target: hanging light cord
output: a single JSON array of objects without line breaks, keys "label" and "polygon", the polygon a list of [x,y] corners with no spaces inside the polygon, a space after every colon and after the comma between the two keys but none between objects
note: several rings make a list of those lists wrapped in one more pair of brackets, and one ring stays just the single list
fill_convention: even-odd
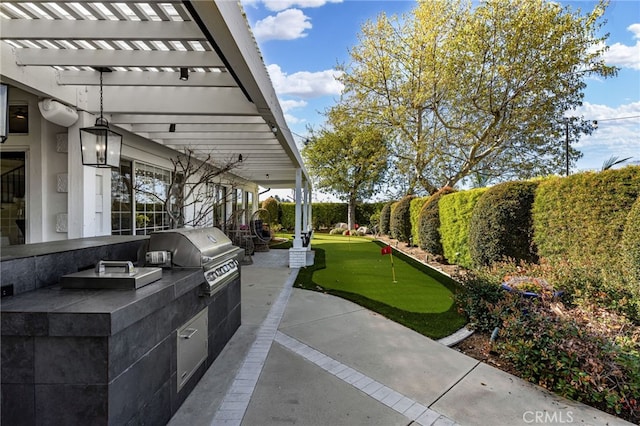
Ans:
[{"label": "hanging light cord", "polygon": [[103,116],[103,73],[101,69],[100,74],[100,118],[102,122]]}]

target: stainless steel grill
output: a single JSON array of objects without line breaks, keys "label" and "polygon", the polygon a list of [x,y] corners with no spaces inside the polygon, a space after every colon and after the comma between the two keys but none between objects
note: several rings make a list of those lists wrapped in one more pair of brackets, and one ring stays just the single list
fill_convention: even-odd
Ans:
[{"label": "stainless steel grill", "polygon": [[232,245],[231,240],[218,228],[211,227],[195,229],[179,229],[155,232],[150,235],[149,250],[146,255],[146,263],[156,266],[190,268],[202,268],[206,283],[202,287],[203,293],[210,296],[232,280],[240,277],[240,261],[244,253],[242,249]]}]

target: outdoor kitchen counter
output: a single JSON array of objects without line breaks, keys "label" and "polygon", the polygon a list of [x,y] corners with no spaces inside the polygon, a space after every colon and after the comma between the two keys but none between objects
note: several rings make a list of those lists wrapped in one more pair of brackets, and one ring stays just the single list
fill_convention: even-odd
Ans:
[{"label": "outdoor kitchen counter", "polygon": [[202,269],[197,269],[163,270],[161,279],[136,290],[106,289],[64,289],[57,285],[43,288],[3,299],[0,309],[0,325],[3,336],[14,335],[65,336],[105,336],[114,335],[152,313],[171,303],[203,283]]},{"label": "outdoor kitchen counter", "polygon": [[[61,276],[92,267],[100,260],[128,260],[135,262],[144,251],[148,238],[97,238],[31,245],[4,251],[0,262],[3,294],[14,294],[3,297],[0,305],[1,355],[1,425],[41,425],[82,424],[105,425],[143,424],[166,424],[238,328],[241,321],[240,276],[218,288],[215,293],[202,292],[206,282],[202,268],[163,269],[161,279],[136,289],[68,289],[59,284]],[[204,358],[196,358],[188,376],[180,372],[181,330],[205,314],[206,348],[199,349]]]}]

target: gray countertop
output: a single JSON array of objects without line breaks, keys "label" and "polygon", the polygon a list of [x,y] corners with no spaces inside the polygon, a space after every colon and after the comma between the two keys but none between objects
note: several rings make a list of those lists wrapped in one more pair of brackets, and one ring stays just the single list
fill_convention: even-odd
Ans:
[{"label": "gray countertop", "polygon": [[58,285],[44,288],[3,299],[0,308],[0,324],[3,335],[80,336],[105,336],[112,335],[168,304],[204,282],[202,268],[177,270],[163,270],[162,278],[137,290],[73,289],[63,289]]},{"label": "gray countertop", "polygon": [[71,251],[80,249],[97,247],[115,244],[148,239],[148,236],[109,236],[104,236],[74,239],[63,240],[40,243],[35,243],[2,247],[0,254],[0,261],[37,256],[41,256],[47,254]]}]

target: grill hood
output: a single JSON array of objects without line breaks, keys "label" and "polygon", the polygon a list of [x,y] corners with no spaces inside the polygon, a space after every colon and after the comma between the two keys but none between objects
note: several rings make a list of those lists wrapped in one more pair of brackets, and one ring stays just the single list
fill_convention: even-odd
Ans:
[{"label": "grill hood", "polygon": [[182,267],[202,267],[223,257],[228,257],[237,253],[240,249],[232,245],[231,241],[220,229],[214,227],[189,229],[185,228],[154,232],[150,234],[148,251],[166,251],[171,252],[173,266]]}]

